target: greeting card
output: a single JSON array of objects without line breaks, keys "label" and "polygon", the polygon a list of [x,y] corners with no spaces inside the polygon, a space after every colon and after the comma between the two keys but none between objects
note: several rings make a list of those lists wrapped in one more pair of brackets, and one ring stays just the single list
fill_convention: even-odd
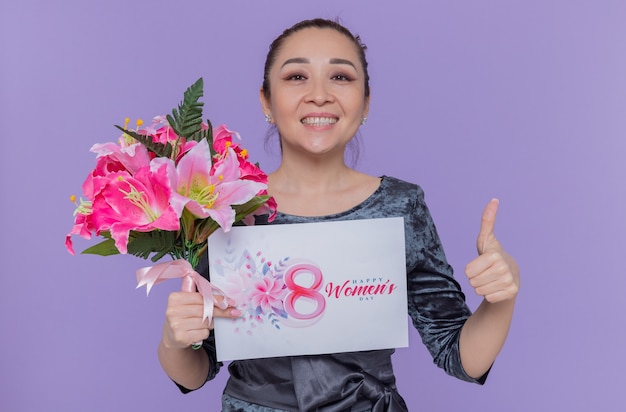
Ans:
[{"label": "greeting card", "polygon": [[219,231],[209,237],[209,258],[211,281],[234,301],[243,314],[239,319],[214,318],[217,355],[219,361],[271,357],[358,351],[408,346],[407,300],[404,231],[403,217],[391,218],[281,225],[239,226],[226,233]]}]

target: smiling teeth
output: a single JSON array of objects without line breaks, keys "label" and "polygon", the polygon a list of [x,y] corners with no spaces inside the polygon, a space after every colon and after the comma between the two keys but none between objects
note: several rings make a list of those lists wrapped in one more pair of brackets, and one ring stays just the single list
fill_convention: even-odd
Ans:
[{"label": "smiling teeth", "polygon": [[333,124],[337,122],[337,118],[319,117],[308,117],[301,120],[301,123],[308,125],[317,126],[325,126],[331,124]]}]

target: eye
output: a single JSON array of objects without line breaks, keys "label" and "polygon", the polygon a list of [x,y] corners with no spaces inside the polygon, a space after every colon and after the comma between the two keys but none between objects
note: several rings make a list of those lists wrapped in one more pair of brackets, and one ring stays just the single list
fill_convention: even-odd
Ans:
[{"label": "eye", "polygon": [[345,74],[337,74],[332,77],[332,80],[345,81],[351,81],[354,79],[350,76]]},{"label": "eye", "polygon": [[286,75],[286,80],[290,80],[299,81],[305,80],[306,78],[304,75],[300,74],[292,74],[287,76]]}]

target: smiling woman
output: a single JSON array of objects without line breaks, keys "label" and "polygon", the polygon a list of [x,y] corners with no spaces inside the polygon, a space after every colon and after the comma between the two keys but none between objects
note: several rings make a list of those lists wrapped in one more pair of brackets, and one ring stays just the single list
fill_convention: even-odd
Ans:
[{"label": "smiling woman", "polygon": [[[466,273],[470,283],[485,300],[472,315],[448,263],[419,186],[388,176],[369,176],[347,166],[344,160],[346,148],[368,116],[370,96],[365,47],[358,38],[334,21],[315,19],[301,22],[288,29],[272,43],[267,58],[263,85],[260,92],[261,105],[267,120],[276,125],[282,148],[281,164],[269,177],[268,193],[277,200],[278,212],[273,224],[284,224],[395,217],[404,217],[409,315],[436,363],[449,374],[466,381],[482,383],[506,339],[519,286],[519,273],[516,263],[503,249],[493,234],[498,202],[493,199],[485,209],[477,242],[479,256],[467,265]],[[406,405],[397,390],[391,362],[392,349],[363,352],[236,361],[229,366],[230,377],[223,395],[223,411],[407,411]],[[159,353],[162,369],[186,392],[198,388],[218,374],[221,364],[216,361],[212,325],[202,319],[202,297],[195,293],[174,292],[170,295]],[[237,318],[241,312],[234,306],[215,310],[216,317]],[[191,344],[203,338],[205,351],[193,351]],[[208,268],[197,269],[208,276]]]},{"label": "smiling woman", "polygon": [[[367,113],[370,99],[366,95],[365,71],[360,63],[359,50],[351,40],[336,30],[313,27],[294,32],[276,51],[274,64],[267,75],[266,85],[261,92],[261,101],[264,112],[270,115],[271,122],[275,124],[279,132],[283,154],[283,165],[288,168],[293,167],[284,160],[300,162],[300,155],[306,159],[310,154],[322,156],[319,161],[336,163],[332,159],[338,156],[343,157],[346,145],[354,136]],[[328,46],[320,48],[320,43]]]}]

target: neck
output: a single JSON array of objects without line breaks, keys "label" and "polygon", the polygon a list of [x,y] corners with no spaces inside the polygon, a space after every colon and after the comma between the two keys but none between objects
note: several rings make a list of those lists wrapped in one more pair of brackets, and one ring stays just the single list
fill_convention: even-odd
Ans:
[{"label": "neck", "polygon": [[284,160],[276,171],[270,174],[269,179],[270,191],[276,190],[295,194],[301,192],[312,194],[339,190],[349,183],[355,171],[348,167],[342,159],[339,161],[331,161],[325,158],[323,159],[299,159],[292,161]]}]

